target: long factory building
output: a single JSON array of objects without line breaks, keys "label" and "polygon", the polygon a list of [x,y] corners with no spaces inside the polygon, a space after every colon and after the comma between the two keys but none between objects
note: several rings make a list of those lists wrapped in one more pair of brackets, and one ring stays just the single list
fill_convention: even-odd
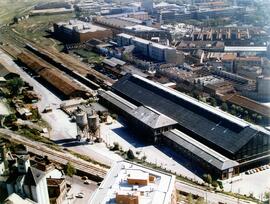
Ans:
[{"label": "long factory building", "polygon": [[[269,160],[270,140],[270,132],[262,128],[249,123],[186,95],[140,76],[127,74],[114,84],[111,91],[100,91],[100,101],[114,110],[123,115],[135,130],[145,138],[153,142],[165,144],[197,161],[209,172],[223,179],[239,174],[239,168],[243,170],[251,165],[256,165]],[[157,122],[160,125],[156,126]]]},{"label": "long factory building", "polygon": [[62,97],[67,98],[81,97],[85,97],[89,96],[89,95],[85,89],[70,77],[61,71],[55,68],[49,64],[39,59],[36,55],[32,54],[29,52],[23,52],[18,55],[18,60],[25,65],[34,73],[40,76],[41,80],[45,82],[55,89]]}]

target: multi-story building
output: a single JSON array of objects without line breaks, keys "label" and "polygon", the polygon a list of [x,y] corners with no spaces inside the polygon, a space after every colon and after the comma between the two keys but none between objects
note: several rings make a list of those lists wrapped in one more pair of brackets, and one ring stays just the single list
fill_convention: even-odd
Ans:
[{"label": "multi-story building", "polygon": [[130,35],[122,33],[117,35],[117,42],[119,46],[126,46],[133,45],[135,46],[135,50],[139,53],[154,60],[161,62],[174,63],[178,63],[177,60],[177,54],[176,49],[171,47],[160,44]]},{"label": "multi-story building", "polygon": [[267,101],[267,103],[270,99],[270,93],[269,89],[270,85],[270,78],[269,76],[265,76],[261,75],[262,76],[257,77],[256,82],[256,90],[250,90],[244,91],[241,93],[245,96],[255,100],[262,101]]},{"label": "multi-story building", "polygon": [[270,98],[270,89],[269,91],[270,83],[270,77],[267,77],[261,76],[257,78],[257,91],[259,95],[262,95],[266,97],[266,98]]},{"label": "multi-story building", "polygon": [[78,43],[87,41],[95,38],[96,39],[104,40],[112,37],[112,31],[109,29],[86,22],[84,22],[77,20],[71,20],[68,22],[63,22],[55,23],[53,26],[55,35],[62,39],[71,43]]},{"label": "multi-story building", "polygon": [[38,203],[39,204],[48,204],[50,203],[49,198],[46,178],[45,173],[35,168],[30,166],[30,159],[28,155],[17,155],[17,165],[10,169],[11,172],[7,181],[6,182],[6,186],[8,194],[9,195],[15,193],[23,197],[26,197]]},{"label": "multi-story building", "polygon": [[145,25],[148,21],[139,20],[135,18],[132,18],[132,15],[136,15],[136,13],[130,13],[132,14],[127,14],[123,15],[100,17],[96,17],[93,19],[96,24],[99,24],[112,30],[114,36],[121,33],[124,33],[136,36],[137,37],[143,38],[147,40],[151,40],[153,37],[157,37],[162,41],[167,41],[167,40],[171,41],[172,39],[171,35],[169,31],[149,26]]},{"label": "multi-story building", "polygon": [[152,13],[154,11],[154,7],[153,0],[143,0],[142,2],[142,6],[147,12]]},{"label": "multi-story building", "polygon": [[[39,204],[48,204],[50,203],[46,178],[45,172],[38,169],[30,165],[30,157],[24,149],[18,150],[17,154],[11,154],[7,152],[4,144],[1,144],[0,147],[0,177],[1,179],[0,184],[7,192],[8,196],[15,194],[19,195],[23,198],[27,198]],[[3,160],[4,165],[1,169]]]}]

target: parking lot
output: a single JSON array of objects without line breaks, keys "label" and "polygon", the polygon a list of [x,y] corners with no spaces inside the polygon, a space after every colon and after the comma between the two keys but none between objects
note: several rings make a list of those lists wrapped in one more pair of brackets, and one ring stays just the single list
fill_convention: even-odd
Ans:
[{"label": "parking lot", "polygon": [[201,169],[196,165],[192,164],[192,162],[188,160],[183,155],[177,154],[169,148],[161,146],[157,146],[146,144],[137,137],[139,136],[136,135],[127,128],[123,121],[119,120],[120,121],[114,121],[111,125],[101,124],[101,134],[107,145],[112,146],[114,142],[119,143],[123,150],[128,151],[126,150],[130,149],[140,158],[146,155],[146,161],[163,167],[170,171],[184,176],[202,183],[204,181],[200,177],[203,173]]},{"label": "parking lot", "polygon": [[264,192],[269,192],[270,190],[270,169],[268,165],[268,169],[263,170],[257,170],[257,168],[252,170],[254,172],[251,174],[242,173],[238,176],[233,178],[234,179],[229,179],[224,182],[224,190],[227,191],[231,191],[237,193],[249,195],[252,194],[258,199],[262,199],[264,195]]},{"label": "parking lot", "polygon": [[[97,188],[98,188],[97,184],[91,181],[90,180],[89,184],[84,184],[84,180],[77,176],[73,176],[72,178],[68,177],[67,180],[67,182],[71,184],[71,188],[67,194],[67,196],[65,202],[62,203],[65,204],[73,204],[88,203],[92,195]],[[81,192],[82,196],[78,196]]]}]

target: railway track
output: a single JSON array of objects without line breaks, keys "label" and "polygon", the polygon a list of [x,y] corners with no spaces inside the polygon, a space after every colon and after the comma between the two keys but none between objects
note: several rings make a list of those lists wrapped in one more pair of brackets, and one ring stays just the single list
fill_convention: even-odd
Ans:
[{"label": "railway track", "polygon": [[[100,81],[109,86],[113,84],[114,82],[115,81],[106,76],[93,69],[85,64],[79,61],[73,57],[67,54],[63,53],[61,53],[51,48],[45,47],[38,45],[34,42],[23,37],[11,29],[12,30],[8,30],[10,35],[4,32],[4,34],[3,38],[5,38],[9,43],[13,45],[13,44],[17,45],[20,49],[25,49],[25,45],[29,45],[36,49],[40,52],[52,59],[56,62],[60,64],[62,64],[68,68],[73,71],[77,71],[79,73],[84,76],[90,75],[94,76]],[[14,54],[11,55],[14,57]]]},{"label": "railway track", "polygon": [[29,152],[38,155],[48,156],[49,160],[65,165],[68,163],[66,162],[71,162],[77,170],[87,173],[100,178],[104,178],[107,172],[107,169],[100,167],[95,166],[95,165],[78,158],[68,153],[59,151],[53,150],[48,147],[44,146],[45,145],[34,141],[31,141],[27,139],[20,135],[16,134],[9,130],[4,129],[0,129],[1,137],[18,144],[22,144],[26,146]]}]

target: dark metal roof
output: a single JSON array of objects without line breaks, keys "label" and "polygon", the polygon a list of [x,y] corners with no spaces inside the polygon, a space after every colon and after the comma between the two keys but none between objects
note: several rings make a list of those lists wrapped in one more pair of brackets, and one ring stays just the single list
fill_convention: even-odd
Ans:
[{"label": "dark metal roof", "polygon": [[99,96],[108,101],[112,104],[117,107],[122,111],[128,114],[132,117],[135,118],[143,123],[147,126],[153,129],[155,129],[163,127],[170,126],[177,124],[177,122],[176,121],[157,111],[149,107],[144,106],[140,106],[138,107],[129,102],[121,97],[109,91],[107,91],[99,90]]},{"label": "dark metal roof", "polygon": [[199,142],[180,131],[176,129],[163,133],[164,136],[173,141],[183,148],[192,153],[209,164],[215,167],[220,170],[224,170],[232,168],[239,165],[239,163],[235,161],[229,159]]},{"label": "dark metal roof", "polygon": [[229,115],[221,111],[197,101],[196,99],[187,96],[169,88],[162,86],[158,83],[142,78],[136,75],[131,75],[127,74],[119,80],[113,86],[114,91],[125,97],[127,99],[142,105],[151,107],[173,119],[176,120],[186,133],[196,139],[214,147],[217,151],[221,150],[227,152],[230,154],[234,154],[249,141],[259,132],[256,128],[251,127],[250,124]]}]

